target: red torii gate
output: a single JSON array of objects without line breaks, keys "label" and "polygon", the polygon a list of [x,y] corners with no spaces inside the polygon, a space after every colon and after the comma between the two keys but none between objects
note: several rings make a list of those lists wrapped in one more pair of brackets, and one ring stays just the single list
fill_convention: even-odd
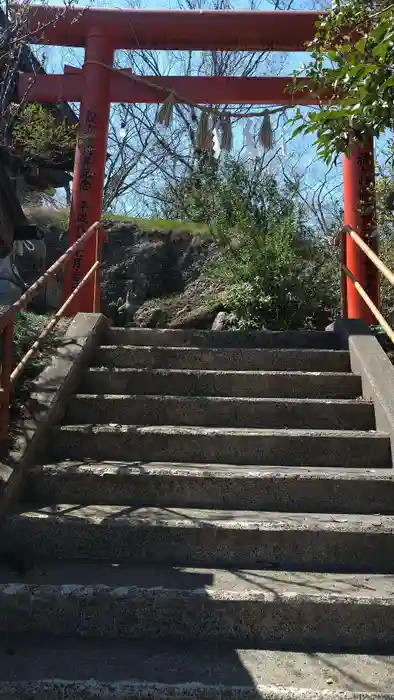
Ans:
[{"label": "red torii gate", "polygon": [[[27,30],[37,43],[85,48],[85,62],[82,70],[66,67],[63,75],[39,75],[21,74],[18,86],[19,95],[31,101],[72,101],[81,103],[79,136],[75,159],[72,199],[69,227],[69,244],[73,243],[83,232],[101,216],[110,102],[135,103],[162,103],[168,93],[130,79],[132,71],[113,69],[114,50],[121,49],[288,51],[302,51],[315,34],[316,23],[321,13],[300,11],[239,11],[123,10],[32,6],[27,11]],[[202,104],[310,105],[318,102],[310,93],[300,90],[290,93],[291,78],[195,77],[170,77],[144,76],[144,81],[150,81],[182,96],[185,101]],[[374,182],[373,142],[354,148],[349,158],[344,157],[344,223],[352,227],[377,251],[375,208],[371,192]],[[356,244],[350,238],[347,242],[347,266],[379,308],[379,276],[376,268],[369,263]],[[101,242],[98,236],[77,256],[67,272],[64,287],[64,299],[68,297],[95,261]],[[350,318],[361,318],[371,323],[376,322],[351,282],[347,280],[348,314]],[[70,308],[69,312],[98,310],[99,298],[98,280],[92,278],[78,298],[78,308]],[[372,203],[368,210],[360,206],[361,202]]]}]

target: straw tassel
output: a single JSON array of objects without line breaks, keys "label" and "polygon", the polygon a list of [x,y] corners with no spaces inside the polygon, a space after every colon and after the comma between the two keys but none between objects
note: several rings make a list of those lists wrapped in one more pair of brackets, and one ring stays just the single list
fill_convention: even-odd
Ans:
[{"label": "straw tassel", "polygon": [[160,124],[166,125],[164,126],[169,127],[172,121],[174,104],[175,101],[173,93],[170,93],[166,99],[160,107],[158,111],[156,121]]},{"label": "straw tassel", "polygon": [[273,146],[273,134],[271,124],[269,111],[267,109],[264,113],[263,120],[261,127],[259,136],[260,142],[264,150],[265,151],[269,151]]},{"label": "straw tassel", "polygon": [[212,151],[212,135],[210,127],[210,116],[208,112],[202,111],[198,126],[198,132],[197,136],[198,142],[198,147],[203,151]]},{"label": "straw tassel", "polygon": [[232,126],[230,117],[226,115],[221,115],[219,123],[220,129],[220,149],[226,152],[230,152],[232,150],[233,142]]}]

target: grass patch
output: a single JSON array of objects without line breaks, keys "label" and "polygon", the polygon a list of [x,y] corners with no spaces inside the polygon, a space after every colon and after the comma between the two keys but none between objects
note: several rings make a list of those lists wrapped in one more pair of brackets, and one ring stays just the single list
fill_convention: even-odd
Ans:
[{"label": "grass patch", "polygon": [[[202,235],[209,233],[209,227],[203,224],[190,221],[186,221],[154,218],[138,218],[121,214],[116,214],[104,213],[102,216],[103,223],[122,223],[136,226],[141,230],[151,233],[157,231],[172,231],[181,235],[187,234]],[[69,215],[67,209],[52,209],[41,207],[36,207],[27,211],[28,216],[37,224],[45,226],[51,224],[62,230],[67,229]]]},{"label": "grass patch", "polygon": [[119,214],[103,214],[103,222],[110,222],[129,223],[136,226],[140,229],[147,232],[160,231],[172,231],[185,234],[188,233],[197,234],[210,232],[207,226],[199,223],[186,221],[155,218],[150,218],[146,219],[142,218],[137,218]]}]

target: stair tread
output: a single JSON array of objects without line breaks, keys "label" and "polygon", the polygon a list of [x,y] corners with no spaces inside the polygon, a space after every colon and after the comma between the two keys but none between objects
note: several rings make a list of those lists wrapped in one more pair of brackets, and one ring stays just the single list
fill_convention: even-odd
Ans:
[{"label": "stair tread", "polygon": [[197,435],[249,436],[264,437],[274,436],[293,437],[325,437],[341,439],[352,438],[369,438],[373,440],[389,439],[389,435],[384,432],[373,430],[328,430],[314,429],[268,428],[239,428],[202,426],[149,425],[105,423],[107,424],[70,424],[54,426],[53,430],[62,432],[79,431],[98,433],[114,433],[138,432],[142,434],[158,433],[165,435]]},{"label": "stair tread", "polygon": [[168,351],[184,353],[193,352],[208,352],[217,354],[224,353],[239,353],[243,351],[259,353],[289,354],[287,353],[302,354],[309,353],[325,355],[327,353],[334,353],[338,355],[349,356],[349,351],[335,348],[307,348],[303,347],[299,348],[274,348],[264,347],[260,348],[212,347],[202,348],[198,346],[189,345],[185,346],[173,346],[167,345],[163,346],[153,345],[136,345],[125,343],[114,344],[108,343],[102,343],[97,347],[108,350],[122,348],[132,351],[163,351],[164,353]]},{"label": "stair tread", "polygon": [[[362,398],[361,377],[349,371],[349,352],[333,332],[223,332],[109,328],[71,401],[62,425],[54,425],[43,462],[29,469],[25,503],[19,503],[5,521],[0,552],[0,630],[13,632],[0,637],[0,700],[73,697],[191,700],[242,700],[243,691],[249,700],[316,699],[316,693],[329,690],[329,700],[360,699],[372,692],[383,700],[394,700],[393,682],[394,656],[377,655],[379,650],[394,652],[394,567],[390,556],[394,531],[394,508],[389,434],[374,428],[373,403]],[[334,650],[358,650],[358,654],[335,654]],[[244,644],[258,649],[233,648]]]},{"label": "stair tread", "polygon": [[16,518],[41,521],[50,519],[66,523],[70,521],[109,527],[114,525],[128,527],[165,527],[235,529],[269,531],[297,530],[371,532],[394,532],[394,515],[375,515],[308,513],[293,513],[227,510],[188,508],[133,507],[108,505],[93,505],[57,504],[17,512],[8,518],[9,522]]},{"label": "stair tread", "polygon": [[[318,653],[295,651],[222,648],[208,644],[180,644],[156,641],[98,640],[75,638],[59,638],[43,635],[9,635],[0,637],[0,646],[16,653],[0,654],[0,698],[16,698],[24,700],[33,697],[47,698],[51,683],[61,685],[61,681],[79,681],[86,694],[79,697],[91,697],[93,678],[97,697],[111,697],[117,700],[127,698],[169,698],[182,700],[202,697],[219,700],[226,689],[234,688],[232,700],[240,700],[244,697],[253,700],[260,697],[281,700],[299,697],[305,700],[316,700],[315,690],[348,691],[362,693],[363,699],[369,692],[384,693],[384,700],[394,697],[392,686],[394,656],[324,652]],[[78,688],[74,687],[57,697],[77,697]],[[42,697],[31,692],[39,688],[42,681]],[[15,687],[6,689],[6,681],[15,682]],[[101,692],[100,684],[114,683],[110,690],[106,684]],[[26,695],[18,693],[26,682]]]},{"label": "stair tread", "polygon": [[327,469],[323,467],[302,467],[287,466],[251,465],[191,463],[151,462],[102,461],[98,462],[86,461],[63,460],[58,462],[50,463],[43,463],[30,468],[29,473],[38,475],[44,471],[56,473],[69,472],[76,475],[87,472],[96,473],[100,475],[138,476],[153,475],[180,475],[198,477],[221,478],[234,477],[245,479],[258,477],[268,479],[325,479],[383,481],[390,482],[394,480],[394,472],[392,468],[386,469],[367,469],[352,467],[334,467]]},{"label": "stair tread", "polygon": [[358,377],[350,372],[335,372],[283,370],[218,370],[196,369],[151,368],[116,367],[98,366],[91,366],[86,369],[89,374],[142,374],[151,374],[161,376],[171,375],[208,376],[220,375],[231,376],[253,376],[267,375],[276,377],[285,376],[319,376],[323,375],[328,377],[337,378],[342,381],[344,377]]},{"label": "stair tread", "polygon": [[57,588],[64,587],[62,592],[74,595],[73,587],[82,587],[74,592],[78,595],[85,586],[87,595],[90,587],[105,594],[104,586],[108,587],[110,592],[115,589],[124,588],[123,595],[133,595],[133,589],[159,589],[163,591],[183,591],[185,595],[199,596],[203,590],[216,599],[249,599],[274,600],[278,597],[307,597],[324,602],[332,598],[357,599],[373,599],[390,602],[394,606],[394,575],[374,574],[317,573],[279,570],[236,570],[194,567],[144,566],[74,561],[63,561],[59,563],[44,560],[36,563],[25,571],[22,576],[5,565],[0,565],[0,595],[32,593],[45,586],[44,595],[56,595]]},{"label": "stair tread", "polygon": [[105,344],[96,347],[91,364],[95,366],[108,366],[144,368],[167,367],[167,368],[192,369],[196,368],[214,370],[307,370],[349,372],[350,368],[350,354],[348,350],[335,349],[303,348],[240,348],[236,347],[220,348],[190,346],[167,346],[120,344]]},{"label": "stair tread", "polygon": [[78,393],[73,396],[68,404],[64,423],[75,424],[86,423],[107,424],[110,419],[112,423],[126,424],[155,425],[214,426],[218,427],[271,428],[365,430],[375,429],[376,425],[373,405],[371,401],[352,399],[309,399],[304,402],[299,398],[233,397],[180,395],[176,396],[131,393],[137,388],[130,387],[131,392],[127,393],[127,387],[119,388],[122,393],[117,394],[105,393]]},{"label": "stair tread", "polygon": [[132,392],[140,394],[153,394],[199,396],[252,396],[257,397],[268,396],[321,397],[356,398],[362,395],[361,377],[346,371],[329,372],[319,371],[248,370],[177,369],[163,368],[142,368],[100,366],[88,368],[81,379],[81,390],[85,393],[105,393],[122,394]]},{"label": "stair tread", "polygon": [[127,343],[149,345],[154,345],[160,347],[169,345],[182,346],[214,347],[223,348],[231,347],[246,348],[276,347],[293,348],[303,347],[308,348],[342,348],[342,343],[338,334],[321,330],[266,331],[213,331],[189,329],[139,328],[109,327],[106,333],[104,341],[109,344],[116,344]]},{"label": "stair tread", "polygon": [[325,405],[356,406],[372,406],[374,402],[361,398],[317,398],[273,397],[203,396],[199,396],[151,394],[120,394],[80,392],[73,395],[73,399],[78,399],[85,400],[89,399],[96,400],[117,400],[122,401],[129,400],[156,401],[173,403],[175,401],[192,404],[197,402],[219,404],[223,402],[235,404],[252,404],[256,405],[285,404],[301,406],[304,404],[320,406]]},{"label": "stair tread", "polygon": [[188,436],[198,438],[199,436],[210,437],[267,438],[277,438],[281,437],[290,439],[321,438],[335,439],[340,441],[364,439],[369,441],[382,440],[389,442],[389,434],[375,430],[326,430],[306,428],[234,428],[209,426],[163,425],[146,425],[111,423],[77,423],[75,424],[58,425],[52,428],[52,432],[56,434],[77,432],[96,435],[126,434],[179,436],[184,438]]}]

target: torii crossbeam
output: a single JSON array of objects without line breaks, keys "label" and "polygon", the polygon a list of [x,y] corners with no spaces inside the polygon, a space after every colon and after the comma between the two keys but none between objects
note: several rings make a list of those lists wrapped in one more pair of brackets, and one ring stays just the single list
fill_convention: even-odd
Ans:
[{"label": "torii crossbeam", "polygon": [[[186,103],[207,104],[305,105],[317,103],[317,98],[301,88],[290,91],[291,78],[197,77],[173,76],[166,77],[146,76],[143,83],[133,80],[131,70],[113,70],[114,51],[118,49],[289,51],[304,51],[306,43],[313,39],[319,14],[315,12],[281,11],[235,11],[127,10],[30,6],[27,10],[27,32],[32,41],[43,44],[85,47],[85,62],[82,70],[65,66],[64,75],[20,75],[18,88],[20,96],[32,101],[64,101],[81,102],[78,145],[76,151],[69,229],[69,243],[73,243],[101,215],[109,116],[111,102],[138,103],[161,103],[170,90],[182,95]],[[367,216],[361,212],[360,202],[371,197],[367,194],[374,180],[373,144],[355,148],[349,158],[344,157],[344,221],[371,243],[371,233],[375,224],[375,214],[372,209]],[[358,246],[350,239],[347,248],[347,266],[369,294],[375,304],[379,307],[379,279],[376,269],[368,266]],[[78,254],[66,275],[64,293],[65,300],[93,264],[101,242],[97,239]],[[80,311],[97,311],[99,302],[99,278],[86,285],[77,302],[78,307],[69,308],[70,314]],[[348,284],[348,316],[370,321],[370,313],[349,279]],[[375,236],[372,247],[378,248]],[[155,83],[155,87],[145,83]]]}]

